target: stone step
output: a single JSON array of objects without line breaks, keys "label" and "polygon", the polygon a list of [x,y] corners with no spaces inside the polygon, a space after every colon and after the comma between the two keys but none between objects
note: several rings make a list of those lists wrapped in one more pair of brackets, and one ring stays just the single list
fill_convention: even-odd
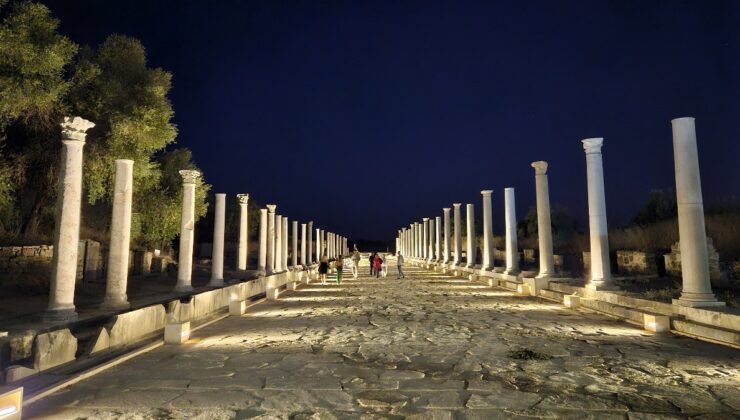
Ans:
[{"label": "stone step", "polygon": [[713,342],[737,348],[740,348],[740,332],[719,327],[707,325],[685,320],[674,319],[671,323],[672,332],[690,337]]},{"label": "stone step", "polygon": [[561,292],[548,289],[541,289],[539,292],[538,296],[549,300],[555,301],[562,304],[563,302],[564,297],[566,294]]},{"label": "stone step", "polygon": [[636,325],[643,326],[644,324],[644,314],[652,314],[651,312],[623,306],[600,300],[580,298],[580,306],[589,309],[608,315],[619,318],[625,321]]}]

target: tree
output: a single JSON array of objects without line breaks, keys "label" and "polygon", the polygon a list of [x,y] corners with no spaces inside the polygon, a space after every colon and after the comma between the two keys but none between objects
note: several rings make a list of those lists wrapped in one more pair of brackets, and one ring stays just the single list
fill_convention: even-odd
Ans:
[{"label": "tree", "polygon": [[[570,241],[578,231],[578,224],[575,218],[570,215],[567,208],[556,203],[551,209],[551,220],[553,243],[553,248],[560,248]],[[523,238],[532,237],[536,237],[538,233],[538,225],[537,212],[535,206],[530,208],[524,219],[520,220],[517,226],[518,236]]]},{"label": "tree", "polygon": [[632,220],[632,225],[644,226],[656,223],[665,220],[669,220],[677,217],[677,210],[676,195],[674,191],[670,190],[652,190],[649,194],[649,198],[647,202],[638,212]]}]

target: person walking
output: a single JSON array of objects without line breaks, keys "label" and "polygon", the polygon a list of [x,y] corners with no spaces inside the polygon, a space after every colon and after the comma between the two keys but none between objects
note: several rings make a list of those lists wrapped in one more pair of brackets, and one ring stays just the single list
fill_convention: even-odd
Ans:
[{"label": "person walking", "polygon": [[376,278],[380,278],[383,260],[376,252],[374,258],[373,263],[373,267],[374,273]]},{"label": "person walking", "polygon": [[336,281],[338,285],[340,285],[342,280],[343,268],[343,259],[342,257],[338,257],[335,262],[336,276]]},{"label": "person walking", "polygon": [[322,284],[326,284],[326,278],[329,266],[329,264],[328,259],[326,255],[322,255],[318,269],[319,276],[321,280]]},{"label": "person walking", "polygon": [[397,273],[398,271],[397,279],[400,279],[405,278],[405,275],[402,268],[404,263],[404,259],[400,251],[397,254]]},{"label": "person walking", "polygon": [[374,253],[370,253],[369,259],[370,267],[370,276],[372,277],[375,273],[374,264],[375,258],[377,255],[377,253],[373,252]]},{"label": "person walking", "polygon": [[359,264],[361,259],[361,255],[357,248],[355,247],[351,257],[352,263],[353,263],[352,268],[352,272],[353,276],[356,280],[359,274]]},{"label": "person walking", "polygon": [[383,258],[384,256],[383,254],[381,257],[382,261],[381,268],[381,274],[383,278],[386,278],[387,277],[388,267],[388,263],[387,258]]}]

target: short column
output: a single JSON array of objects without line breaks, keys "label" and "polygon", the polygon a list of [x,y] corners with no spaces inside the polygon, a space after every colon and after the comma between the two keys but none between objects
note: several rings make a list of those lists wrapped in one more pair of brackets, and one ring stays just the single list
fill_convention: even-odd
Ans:
[{"label": "short column", "polygon": [[591,274],[591,278],[587,286],[592,289],[615,289],[611,277],[608,238],[608,230],[606,212],[602,156],[601,149],[603,142],[603,138],[591,138],[582,141],[586,156],[587,166],[588,199],[589,215]]},{"label": "short column", "polygon": [[491,198],[492,190],[481,190],[483,206],[483,250],[482,257],[483,255],[482,269],[487,270],[493,269],[493,243],[492,220],[492,205]]},{"label": "short column", "polygon": [[709,272],[706,234],[698,157],[698,152],[694,118],[687,117],[672,120],[674,154],[679,230],[682,279],[682,292],[680,298],[673,302],[681,305],[694,307],[709,306],[721,306],[725,304],[718,301],[712,292]]},{"label": "short column", "polygon": [[283,261],[283,246],[282,241],[283,237],[282,232],[283,228],[282,215],[275,215],[275,256],[274,269],[276,273],[282,272],[284,268],[282,265]]},{"label": "short column", "polygon": [[215,194],[214,219],[214,233],[212,245],[212,263],[211,278],[209,284],[210,287],[220,287],[224,285],[223,274],[224,248],[225,218],[225,212],[226,194]]},{"label": "short column", "polygon": [[443,222],[444,226],[443,245],[444,248],[443,253],[443,263],[448,264],[450,261],[450,230],[450,208],[443,208]]},{"label": "short column", "polygon": [[268,209],[260,209],[260,223],[259,244],[258,267],[258,276],[265,276],[267,272],[266,269],[267,265],[268,243]]},{"label": "short column", "polygon": [[466,266],[470,268],[474,267],[476,263],[476,252],[474,224],[474,204],[467,204],[466,208],[467,212],[467,256],[467,262]]},{"label": "short column", "polygon": [[126,309],[130,307],[127,297],[127,279],[128,275],[132,209],[133,171],[134,160],[119,159],[115,161],[116,169],[110,238],[107,273],[106,294],[101,306],[105,309]]},{"label": "short column", "polygon": [[454,264],[459,265],[462,261],[461,257],[462,253],[461,214],[461,203],[453,203],[454,215]]},{"label": "short column", "polygon": [[548,179],[547,172],[548,164],[544,161],[532,162],[531,166],[535,169],[536,193],[536,198],[538,225],[539,263],[540,267],[539,271],[538,278],[549,278],[553,276],[555,271],[554,264],[550,207]]},{"label": "short column", "polygon": [[286,217],[282,217],[282,236],[281,240],[282,248],[282,262],[281,267],[282,271],[286,271],[288,268],[288,243],[289,223],[289,219]]},{"label": "short column", "polygon": [[248,207],[249,194],[238,194],[237,197],[240,209],[240,218],[238,242],[237,269],[243,271],[247,269],[248,259],[248,224],[249,222]]},{"label": "short column", "polygon": [[275,210],[276,212],[276,205],[267,205],[268,211],[268,223],[267,242],[266,265],[266,274],[270,275],[274,274],[276,270],[275,263],[276,227],[275,225],[276,219]]},{"label": "short column", "polygon": [[201,173],[195,170],[181,170],[179,172],[183,180],[183,201],[181,217],[181,228],[179,252],[178,265],[178,277],[174,292],[191,292],[193,288],[191,283],[192,275],[193,251],[194,243],[195,205],[195,184]]},{"label": "short column", "polygon": [[505,236],[506,258],[506,263],[505,274],[513,275],[519,273],[519,259],[517,233],[517,225],[515,203],[515,192],[514,188],[505,188],[504,192],[505,196]]}]

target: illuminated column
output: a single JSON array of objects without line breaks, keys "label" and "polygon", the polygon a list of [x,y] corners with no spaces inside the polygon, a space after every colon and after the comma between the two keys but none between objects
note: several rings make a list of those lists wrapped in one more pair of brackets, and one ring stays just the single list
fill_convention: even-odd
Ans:
[{"label": "illuminated column", "polygon": [[440,262],[442,261],[441,252],[441,217],[436,215],[435,219],[436,223],[435,230],[436,237],[435,252],[435,261]]},{"label": "illuminated column", "polygon": [[682,292],[680,298],[673,302],[681,305],[694,307],[709,306],[720,306],[725,304],[718,301],[712,292],[709,274],[707,244],[701,186],[697,144],[694,117],[672,119],[674,155],[679,228],[681,265],[682,275]]},{"label": "illuminated column", "polygon": [[474,204],[467,204],[467,262],[466,267],[474,267],[476,263],[476,248],[475,243],[474,220]]},{"label": "illuminated column", "polygon": [[215,194],[214,219],[214,233],[212,245],[212,263],[211,278],[209,284],[210,287],[220,287],[224,285],[223,274],[224,250],[225,216],[225,208],[226,194]]},{"label": "illuminated column", "polygon": [[[298,221],[292,221],[292,255],[291,264],[292,268],[298,267]],[[301,262],[304,262],[305,256],[306,255],[302,255]],[[302,247],[302,251],[306,250]],[[303,232],[305,235],[305,228]]]},{"label": "illuminated column", "polygon": [[275,216],[276,205],[267,205],[269,213],[268,212],[267,253],[266,258],[267,262],[266,271],[267,275],[273,275],[276,271],[275,259],[276,231],[276,214]]},{"label": "illuminated column", "polygon": [[282,263],[281,267],[282,271],[286,271],[288,268],[288,242],[289,224],[289,220],[287,217],[283,217],[282,220],[283,225],[282,228],[282,237],[281,241],[282,247]]},{"label": "illuminated column", "polygon": [[74,303],[74,295],[77,267],[82,188],[83,148],[85,144],[86,132],[89,128],[94,127],[93,123],[78,117],[71,118],[65,117],[62,125],[62,148],[55,220],[55,228],[49,303],[47,310],[43,315],[43,319],[48,322],[67,321],[73,321],[78,318]]},{"label": "illuminated column", "polygon": [[284,268],[282,266],[283,258],[282,256],[283,250],[282,237],[283,239],[282,230],[282,215],[275,215],[275,244],[274,269],[276,273],[282,272]]},{"label": "illuminated column", "polygon": [[483,206],[483,251],[482,255],[483,259],[482,268],[484,270],[489,270],[493,269],[493,243],[492,220],[492,207],[491,198],[492,190],[481,190]]},{"label": "illuminated column", "polygon": [[461,263],[462,246],[461,223],[461,203],[453,203],[454,214],[454,251],[454,264],[457,265]]},{"label": "illuminated column", "polygon": [[444,234],[443,236],[444,240],[444,246],[443,263],[448,264],[450,261],[450,248],[451,250],[450,243],[450,208],[443,208],[443,212]]},{"label": "illuminated column", "polygon": [[126,309],[130,307],[127,297],[127,282],[129,262],[129,249],[131,232],[133,174],[133,160],[117,159],[116,164],[116,170],[112,212],[111,235],[108,258],[106,294],[101,307],[105,309]]},{"label": "illuminated column", "polygon": [[268,242],[268,209],[260,209],[260,234],[259,239],[258,272],[258,276],[265,276],[267,272],[266,270],[268,249],[269,249]]},{"label": "illuminated column", "polygon": [[182,170],[178,172],[183,177],[183,203],[181,217],[181,228],[178,267],[178,277],[175,289],[176,292],[189,292],[193,290],[191,283],[192,273],[194,234],[195,212],[195,183],[200,174],[197,170]]},{"label": "illuminated column", "polygon": [[249,194],[238,194],[237,197],[240,209],[240,220],[238,242],[237,270],[246,270],[248,262],[248,204]]},{"label": "illuminated column", "polygon": [[316,250],[317,262],[320,262],[323,255],[322,254],[321,232],[321,231],[322,230],[317,228],[316,231]]},{"label": "illuminated column", "polygon": [[536,195],[538,222],[539,257],[540,269],[537,277],[542,278],[548,278],[554,276],[554,263],[551,222],[550,209],[549,191],[547,171],[548,164],[544,161],[532,162],[531,166],[535,169],[536,187]]},{"label": "illuminated column", "polygon": [[308,266],[307,255],[307,224],[302,222],[301,227],[301,246],[300,250],[301,256],[300,261],[302,266]]},{"label": "illuminated column", "polygon": [[307,261],[310,266],[313,262],[313,221],[309,221],[307,225]]},{"label": "illuminated column", "polygon": [[422,237],[421,258],[426,261],[428,257],[429,245],[428,247],[429,239],[429,218],[423,218]]},{"label": "illuminated column", "polygon": [[588,287],[594,289],[614,289],[611,277],[606,212],[602,156],[601,149],[603,142],[603,138],[591,138],[582,141],[586,155],[590,236],[591,278]]},{"label": "illuminated column", "polygon": [[515,192],[514,188],[505,188],[504,192],[505,198],[505,235],[506,257],[506,266],[505,273],[513,275],[519,273],[519,260],[517,234],[517,226],[515,204]]}]

